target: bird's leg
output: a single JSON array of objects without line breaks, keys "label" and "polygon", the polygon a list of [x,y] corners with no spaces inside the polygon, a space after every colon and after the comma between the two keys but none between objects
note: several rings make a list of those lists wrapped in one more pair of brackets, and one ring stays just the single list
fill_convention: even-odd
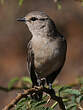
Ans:
[{"label": "bird's leg", "polygon": [[49,93],[52,99],[55,95],[55,91],[52,87],[52,83],[49,83],[48,86],[49,86],[48,90],[49,88]]},{"label": "bird's leg", "polygon": [[52,83],[50,83],[48,84],[50,93],[55,94],[55,92],[53,88],[52,87]]},{"label": "bird's leg", "polygon": [[46,78],[41,78],[41,84],[44,88],[44,86],[46,82]]},{"label": "bird's leg", "polygon": [[37,81],[38,86],[41,86],[42,84],[43,88],[46,82],[46,78],[39,78],[38,73],[36,73]]},{"label": "bird's leg", "polygon": [[49,83],[48,85],[50,90],[54,88],[52,88],[52,83]]},{"label": "bird's leg", "polygon": [[38,77],[37,80],[38,86],[42,85],[41,84],[41,81]]},{"label": "bird's leg", "polygon": [[37,72],[34,74],[36,74],[37,82],[37,86],[40,86],[41,85],[41,81],[39,77]]},{"label": "bird's leg", "polygon": [[39,87],[40,86],[41,86],[42,84],[43,88],[46,82],[46,79],[44,78],[39,79],[38,77],[37,82]]},{"label": "bird's leg", "polygon": [[[32,96],[32,98],[38,101],[40,101],[42,98],[43,92],[41,91],[36,92],[38,93],[33,93]],[[41,80],[38,76],[37,73],[35,73],[37,81],[37,84],[33,86],[35,87],[36,85],[36,90],[38,86],[41,86]]]}]

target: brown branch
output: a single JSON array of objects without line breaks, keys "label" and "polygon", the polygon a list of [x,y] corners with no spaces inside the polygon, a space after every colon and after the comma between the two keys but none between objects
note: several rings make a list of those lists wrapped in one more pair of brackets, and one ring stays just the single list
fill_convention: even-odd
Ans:
[{"label": "brown branch", "polygon": [[65,110],[66,110],[65,107],[64,103],[63,102],[62,97],[57,96],[55,95],[55,91],[54,90],[52,91],[53,90],[49,91],[51,90],[47,88],[45,88],[42,90],[51,96],[51,99],[56,100],[59,104],[60,109]]},{"label": "brown branch", "polygon": [[30,95],[39,91],[45,92],[46,93],[50,95],[51,97],[51,99],[56,100],[59,104],[59,105],[62,110],[66,110],[63,102],[61,97],[56,96],[54,91],[55,90],[51,91],[47,88],[40,86],[39,87],[35,87],[24,91],[24,93],[19,93],[16,98],[12,100],[9,104],[5,106],[2,110],[8,110],[12,108],[12,106],[13,108],[15,104],[16,105],[21,98],[27,97],[27,95]]}]

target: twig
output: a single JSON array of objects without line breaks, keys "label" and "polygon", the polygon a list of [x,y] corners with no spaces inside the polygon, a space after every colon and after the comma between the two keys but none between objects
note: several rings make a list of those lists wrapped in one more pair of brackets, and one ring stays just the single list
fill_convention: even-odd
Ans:
[{"label": "twig", "polygon": [[49,91],[51,90],[47,88],[45,88],[42,90],[48,94],[50,94],[51,98],[51,99],[56,100],[59,104],[60,109],[65,110],[66,110],[65,106],[63,102],[62,97],[57,96],[55,95],[55,91],[54,90],[52,91],[53,90]]},{"label": "twig", "polygon": [[47,88],[40,86],[38,87],[31,88],[29,89],[24,91],[24,93],[19,93],[16,98],[12,100],[9,104],[5,106],[2,110],[9,110],[13,107],[15,106],[13,105],[16,105],[20,99],[25,97],[26,99],[27,95],[30,95],[39,91],[41,91],[45,92],[51,96],[51,99],[56,100],[59,104],[59,105],[62,110],[66,110],[63,102],[61,97],[56,96],[54,92],[55,91],[51,91]]},{"label": "twig", "polygon": [[9,104],[5,106],[2,110],[8,110],[12,108],[12,106],[13,108],[16,103],[17,105],[17,103],[21,98],[26,97],[28,96],[26,95],[28,95],[35,92],[39,90],[42,90],[42,87],[39,87],[38,90],[36,88],[32,88],[24,91],[24,93],[18,93],[18,96],[17,94],[16,98],[13,99]]}]

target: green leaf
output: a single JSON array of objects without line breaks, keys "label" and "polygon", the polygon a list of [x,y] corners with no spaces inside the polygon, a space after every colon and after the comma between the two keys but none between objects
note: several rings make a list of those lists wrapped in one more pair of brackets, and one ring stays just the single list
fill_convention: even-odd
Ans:
[{"label": "green leaf", "polygon": [[81,6],[83,6],[83,0],[81,0]]},{"label": "green leaf", "polygon": [[26,104],[27,100],[26,98],[22,98],[17,104],[15,108],[15,110],[27,110],[27,102]]},{"label": "green leaf", "polygon": [[23,77],[21,80],[25,82],[30,82],[28,83],[32,84],[32,82],[30,78],[28,77]]},{"label": "green leaf", "polygon": [[11,80],[10,81],[8,84],[8,89],[11,89],[18,80],[19,82],[19,78],[17,77],[15,78],[14,78]]},{"label": "green leaf", "polygon": [[34,108],[35,106],[35,108],[43,105],[44,103],[45,105],[47,101],[43,100],[40,101],[32,100],[31,103],[30,103],[32,108]]},{"label": "green leaf", "polygon": [[80,84],[83,84],[83,77],[79,77],[78,80]]},{"label": "green leaf", "polygon": [[19,6],[21,6],[22,5],[24,0],[19,0]]},{"label": "green leaf", "polygon": [[61,87],[59,90],[59,95],[60,97],[60,93],[65,91],[66,89],[70,89],[72,87],[68,86],[63,86],[65,87]]},{"label": "green leaf", "polygon": [[47,107],[46,110],[56,110],[49,107]]},{"label": "green leaf", "polygon": [[57,6],[58,10],[61,10],[62,6],[61,3],[58,3]]},{"label": "green leaf", "polygon": [[83,87],[81,87],[80,90],[83,94]]},{"label": "green leaf", "polygon": [[53,84],[53,88],[58,89],[58,90],[64,86],[58,85]]},{"label": "green leaf", "polygon": [[40,101],[34,105],[36,106],[35,107],[45,104],[46,104],[47,101],[43,100],[44,101]]},{"label": "green leaf", "polygon": [[80,102],[83,101],[83,96],[80,96],[76,98],[76,102],[78,103],[82,103]]},{"label": "green leaf", "polygon": [[55,108],[58,103],[57,100],[51,107],[52,109]]},{"label": "green leaf", "polygon": [[72,108],[77,106],[77,104],[76,103],[72,103],[68,105],[66,109],[69,110],[73,109]]},{"label": "green leaf", "polygon": [[80,95],[80,91],[75,89],[67,89],[63,91],[65,92],[63,93],[67,93],[67,94],[79,96]]},{"label": "green leaf", "polygon": [[76,98],[74,94],[72,97],[72,103],[75,103],[76,102]]},{"label": "green leaf", "polygon": [[70,100],[68,99],[63,99],[63,102],[68,102]]},{"label": "green leaf", "polygon": [[21,106],[21,110],[27,110],[27,106],[24,104],[22,108]]},{"label": "green leaf", "polygon": [[29,110],[54,110],[52,108],[44,107],[44,103],[45,105],[47,101],[44,100],[40,101],[32,100],[30,104],[31,104],[31,109]]},{"label": "green leaf", "polygon": [[4,4],[4,0],[0,0],[2,5]]},{"label": "green leaf", "polygon": [[69,86],[64,86],[60,88],[59,91],[60,92],[65,90],[68,89],[73,88]]},{"label": "green leaf", "polygon": [[54,110],[54,109],[47,107],[37,107],[35,108],[30,109],[32,110]]},{"label": "green leaf", "polygon": [[26,98],[22,98],[18,103],[19,105],[24,103],[26,100]]}]

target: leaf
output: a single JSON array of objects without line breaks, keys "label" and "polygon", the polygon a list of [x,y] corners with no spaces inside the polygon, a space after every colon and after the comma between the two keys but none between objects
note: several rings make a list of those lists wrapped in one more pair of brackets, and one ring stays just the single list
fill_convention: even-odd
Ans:
[{"label": "leaf", "polygon": [[43,100],[40,101],[32,100],[31,103],[30,103],[32,108],[34,108],[35,106],[35,108],[40,106],[44,104],[46,104],[47,101]]},{"label": "leaf", "polygon": [[47,107],[37,107],[35,108],[30,109],[32,110],[54,110],[54,109]]},{"label": "leaf", "polygon": [[18,80],[19,82],[19,78],[17,77],[15,78],[14,78],[11,80],[10,81],[8,84],[8,89],[11,89]]},{"label": "leaf", "polygon": [[80,95],[80,91],[75,89],[67,89],[63,91],[65,92],[63,93],[67,93],[67,94],[79,96]]},{"label": "leaf", "polygon": [[21,104],[25,102],[26,100],[26,98],[22,98],[18,103],[19,104]]},{"label": "leaf", "polygon": [[0,0],[2,5],[4,4],[4,0]]},{"label": "leaf", "polygon": [[63,86],[65,87],[61,87],[59,90],[59,95],[60,97],[60,93],[65,91],[66,89],[70,89],[72,87],[68,86]]},{"label": "leaf", "polygon": [[83,6],[83,0],[81,0],[81,6]]},{"label": "leaf", "polygon": [[74,94],[72,97],[72,103],[75,103],[76,102],[76,98]]},{"label": "leaf", "polygon": [[52,109],[55,108],[58,103],[57,100],[51,107]]},{"label": "leaf", "polygon": [[22,5],[24,0],[19,0],[19,6],[21,6]]},{"label": "leaf", "polygon": [[77,104],[76,103],[72,103],[68,105],[66,109],[69,110],[73,109],[72,108],[77,106]]},{"label": "leaf", "polygon": [[40,101],[34,105],[36,106],[35,107],[45,104],[46,104],[47,101],[43,100],[44,101]]},{"label": "leaf", "polygon": [[58,3],[57,6],[58,10],[61,10],[62,6],[61,3]]},{"label": "leaf", "polygon": [[54,109],[47,107],[46,110],[56,110]]},{"label": "leaf", "polygon": [[81,87],[80,90],[83,94],[83,87]]},{"label": "leaf", "polygon": [[59,91],[59,92],[63,91],[67,89],[70,89],[72,87],[68,86],[64,86],[60,88]]},{"label": "leaf", "polygon": [[80,84],[83,84],[83,77],[79,77],[78,80]]},{"label": "leaf", "polygon": [[[77,110],[77,106],[73,106],[72,109],[73,110]],[[71,110],[71,109],[70,108],[70,110]]]},{"label": "leaf", "polygon": [[44,107],[43,105],[47,103],[47,101],[43,100],[40,101],[32,100],[30,104],[31,104],[31,110],[54,110],[52,108]]},{"label": "leaf", "polygon": [[30,82],[28,83],[32,84],[32,82],[30,78],[28,77],[23,77],[21,80],[25,82]]},{"label": "leaf", "polygon": [[15,108],[15,110],[27,110],[27,102],[26,104],[27,100],[26,98],[22,98],[17,104]]},{"label": "leaf", "polygon": [[68,99],[63,99],[63,102],[68,102],[70,100]]},{"label": "leaf", "polygon": [[25,103],[21,109],[22,110],[27,110],[27,105],[26,107]]},{"label": "leaf", "polygon": [[80,96],[76,98],[76,102],[78,103],[82,103],[80,102],[83,101],[83,96]]}]

